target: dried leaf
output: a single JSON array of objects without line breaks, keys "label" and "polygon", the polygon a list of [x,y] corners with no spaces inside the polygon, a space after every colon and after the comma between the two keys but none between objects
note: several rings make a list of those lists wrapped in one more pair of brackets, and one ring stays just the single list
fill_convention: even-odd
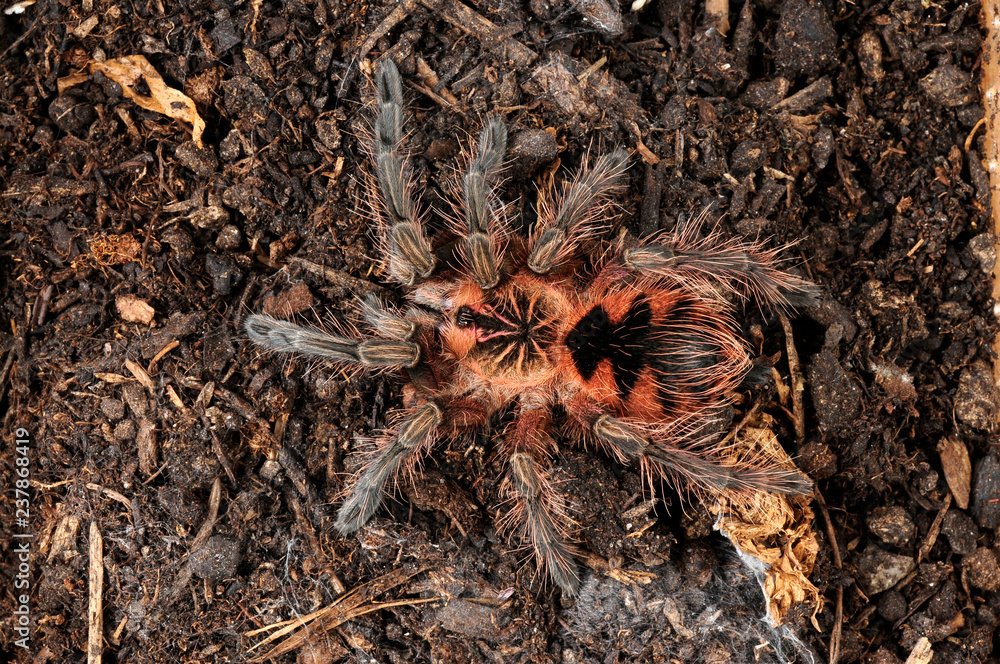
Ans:
[{"label": "dried leaf", "polygon": [[[775,624],[781,624],[785,616],[794,604],[801,602],[813,606],[813,620],[822,607],[823,600],[818,590],[808,579],[814,567],[819,547],[812,530],[813,515],[808,496],[787,496],[758,491],[749,498],[742,497],[729,500],[723,497],[712,510],[720,515],[715,526],[743,553],[753,557],[765,564],[762,583],[769,616]],[[770,430],[744,427],[737,436],[733,451],[735,455],[746,454],[771,456],[776,462],[792,463]]]},{"label": "dried leaf", "polygon": [[[101,62],[91,61],[87,67],[91,72],[98,71],[121,86],[125,97],[131,99],[142,108],[162,114],[177,120],[181,120],[192,125],[192,139],[199,149],[203,147],[201,137],[206,125],[197,111],[193,100],[179,90],[169,87],[144,56],[133,55]],[[134,88],[142,81],[150,92],[148,96],[137,92]]]},{"label": "dried leaf", "polygon": [[962,509],[967,509],[969,504],[971,477],[971,463],[967,448],[962,441],[955,436],[948,436],[941,440],[937,446],[941,459],[942,466],[947,483],[958,507]]}]

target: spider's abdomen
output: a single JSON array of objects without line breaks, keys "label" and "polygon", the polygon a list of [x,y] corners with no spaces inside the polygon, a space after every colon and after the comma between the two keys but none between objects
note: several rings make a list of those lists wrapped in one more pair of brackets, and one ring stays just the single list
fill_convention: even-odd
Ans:
[{"label": "spider's abdomen", "polygon": [[612,409],[620,416],[656,421],[723,405],[750,368],[749,356],[722,304],[677,288],[651,288],[610,293],[589,306],[565,335],[564,343],[572,370],[595,399]]}]

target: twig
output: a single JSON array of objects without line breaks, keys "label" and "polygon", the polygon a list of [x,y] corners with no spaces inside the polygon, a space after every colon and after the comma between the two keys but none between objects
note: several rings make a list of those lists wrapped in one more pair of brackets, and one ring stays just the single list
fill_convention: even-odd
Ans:
[{"label": "twig", "polygon": [[916,562],[919,565],[935,544],[940,532],[943,521],[952,501],[952,494],[948,492],[945,496],[943,505],[936,515],[926,536],[918,551]]},{"label": "twig", "polygon": [[89,563],[89,584],[87,658],[88,664],[101,664],[101,660],[103,645],[103,577],[104,573],[103,554],[103,541],[97,522],[92,520],[90,524]]},{"label": "twig", "polygon": [[366,38],[357,51],[356,60],[363,60],[368,54],[374,46],[377,41],[389,33],[392,29],[406,18],[413,10],[417,4],[416,0],[405,0],[399,4],[389,13],[372,33]]},{"label": "twig", "polygon": [[250,637],[275,629],[279,630],[249,649],[254,650],[288,635],[286,639],[266,653],[256,656],[249,662],[262,662],[293,650],[299,647],[315,636],[315,631],[302,629],[293,634],[298,629],[316,621],[316,627],[320,632],[329,631],[358,616],[391,607],[421,604],[441,600],[437,597],[380,603],[373,602],[374,597],[400,585],[427,569],[426,567],[412,569],[398,568],[383,576],[355,588],[334,600],[331,604],[310,614],[248,632],[245,636]]},{"label": "twig", "polygon": [[805,387],[798,356],[794,341],[791,324],[785,314],[779,314],[786,341],[786,351],[790,374],[794,424],[797,444],[802,445],[805,441],[805,425],[804,406],[802,397]]},{"label": "twig", "polygon": [[[836,589],[835,619],[830,639],[829,652],[829,664],[837,664],[841,648],[843,616],[843,585],[838,585]],[[837,569],[841,570],[843,566],[835,531],[824,499],[821,493],[817,490],[814,495],[824,520],[826,534],[829,542],[834,564]]]},{"label": "twig", "polygon": [[[206,518],[191,544],[189,551],[193,553],[203,546],[210,537],[217,519],[221,496],[221,480],[217,477],[212,486]],[[189,555],[188,560],[186,560],[178,572],[177,577],[172,587],[165,592],[162,599],[163,603],[161,610],[165,609],[173,604],[179,596],[181,592],[190,581],[193,575],[191,568]],[[153,623],[158,621],[161,614],[158,610],[150,618]]]},{"label": "twig", "polygon": [[457,0],[420,0],[421,4],[436,12],[453,25],[479,39],[483,46],[498,55],[506,57],[517,67],[526,67],[532,64],[537,57],[537,53],[512,38],[505,38],[501,30],[493,23]]},{"label": "twig", "polygon": [[[995,236],[1000,232],[1000,120],[1000,63],[995,55],[987,56],[982,57],[982,75],[983,97],[987,124],[985,134],[986,159],[990,182],[993,229]],[[987,33],[982,50],[982,54],[996,54],[1000,49],[1000,0],[984,0],[983,5],[984,23],[987,28]],[[993,301],[1000,301],[1000,259],[994,262],[993,275]],[[993,342],[994,358],[1000,353],[1000,335]],[[994,360],[994,378],[1000,380],[1000,361]],[[995,239],[995,246],[1000,252],[1000,244]]]},{"label": "twig", "polygon": [[[323,266],[308,260],[294,256],[288,258],[287,263],[301,268],[324,279],[333,285],[360,294],[378,293],[384,290],[377,285],[350,275],[344,272]],[[420,92],[427,92],[423,88]],[[433,95],[430,91],[428,94]]]}]

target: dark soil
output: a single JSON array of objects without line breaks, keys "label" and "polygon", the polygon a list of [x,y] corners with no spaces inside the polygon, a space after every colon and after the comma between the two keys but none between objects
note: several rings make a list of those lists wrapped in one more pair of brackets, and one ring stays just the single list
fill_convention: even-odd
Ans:
[{"label": "dark soil", "polygon": [[[332,619],[313,623],[305,646],[277,658],[289,662],[692,662],[818,660],[848,662],[902,662],[926,637],[936,662],[984,662],[993,651],[1000,608],[998,398],[989,343],[996,333],[989,276],[995,257],[981,144],[978,69],[982,32],[977,2],[764,0],[731,5],[728,37],[710,29],[700,2],[656,0],[638,14],[594,0],[457,0],[132,3],[39,0],[20,14],[0,15],[0,406],[5,410],[0,533],[0,655],[36,662],[85,661],[92,531],[103,536],[104,662],[243,661],[266,651],[256,629],[322,608],[350,590]],[[398,303],[401,293],[377,270],[362,181],[373,62],[388,54],[407,81],[409,148],[426,206],[441,209],[459,149],[490,112],[501,113],[512,129],[511,175],[503,190],[518,230],[531,226],[536,183],[577,166],[588,149],[625,144],[636,154],[612,232],[643,237],[711,206],[727,232],[796,243],[790,253],[825,295],[791,322],[806,384],[806,437],[800,443],[773,386],[753,396],[775,421],[778,438],[816,482],[831,523],[818,516],[819,560],[812,579],[828,601],[813,627],[808,606],[790,619],[795,635],[765,628],[755,579],[711,528],[704,506],[649,502],[636,470],[565,445],[556,471],[577,508],[586,578],[582,595],[571,602],[542,582],[497,532],[500,469],[488,437],[443,445],[415,486],[405,488],[358,537],[338,537],[331,524],[358,450],[403,399],[393,375],[356,375],[258,353],[239,327],[247,311],[344,317],[359,292],[374,291]],[[188,125],[135,105],[115,81],[95,73],[60,91],[59,80],[98,60],[143,54],[169,85],[190,95],[208,126],[200,150]],[[781,324],[753,308],[746,313],[747,334],[790,385]],[[29,651],[17,646],[17,534],[31,531]],[[15,522],[15,429],[30,433],[30,526]]]}]

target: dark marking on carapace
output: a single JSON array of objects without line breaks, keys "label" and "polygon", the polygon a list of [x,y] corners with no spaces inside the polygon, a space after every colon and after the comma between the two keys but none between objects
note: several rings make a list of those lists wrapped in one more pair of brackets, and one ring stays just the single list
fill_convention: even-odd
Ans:
[{"label": "dark marking on carapace", "polygon": [[647,299],[641,296],[633,301],[625,315],[617,322],[611,321],[602,305],[596,305],[580,320],[567,336],[565,342],[577,371],[586,381],[592,377],[603,360],[609,360],[616,387],[620,395],[625,399],[631,393],[643,370],[648,364],[648,348],[653,312]]},{"label": "dark marking on carapace", "polygon": [[459,310],[461,322],[475,327],[477,335],[476,355],[481,358],[494,358],[495,368],[517,368],[522,370],[537,362],[546,360],[544,350],[555,341],[555,320],[544,298],[532,295],[518,289],[499,297],[492,298],[476,312]]}]

